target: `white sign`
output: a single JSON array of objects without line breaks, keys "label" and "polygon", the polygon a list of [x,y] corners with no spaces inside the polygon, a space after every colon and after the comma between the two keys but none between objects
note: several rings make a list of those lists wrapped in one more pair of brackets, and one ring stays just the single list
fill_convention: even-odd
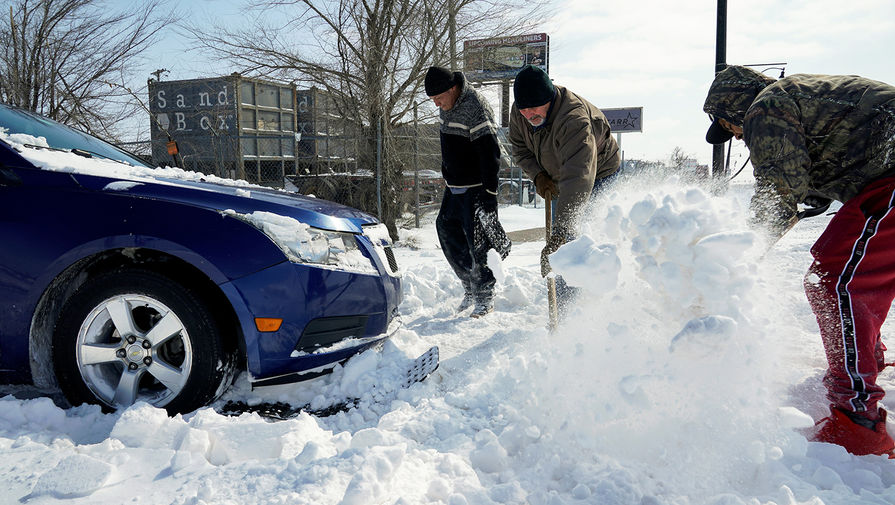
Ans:
[{"label": "white sign", "polygon": [[643,107],[633,107],[629,108],[602,108],[600,109],[604,114],[609,122],[611,128],[611,132],[615,133],[634,132],[642,132],[642,125]]}]

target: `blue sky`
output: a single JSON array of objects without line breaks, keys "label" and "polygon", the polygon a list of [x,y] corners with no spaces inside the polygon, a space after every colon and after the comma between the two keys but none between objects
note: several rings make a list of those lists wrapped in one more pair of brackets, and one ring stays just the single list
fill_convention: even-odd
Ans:
[{"label": "blue sky", "polygon": [[[703,140],[708,121],[701,109],[714,70],[716,0],[598,2],[591,0],[556,0],[552,18],[545,20],[541,30],[551,35],[551,75],[556,83],[568,87],[600,107],[644,107],[643,132],[622,134],[622,145],[626,159],[666,159],[676,146],[705,164],[711,161],[711,148]],[[888,0],[729,0],[727,63],[743,64],[787,62],[786,73],[855,74],[895,84],[895,65],[891,64],[895,43],[895,2]],[[147,58],[147,73],[160,67],[171,70],[165,79],[189,79],[227,74],[231,71],[201,52],[188,50],[183,39],[170,32]],[[186,0],[177,3],[177,9],[195,22],[216,23],[246,22],[239,10],[242,0]],[[746,155],[741,142],[734,147],[734,162]],[[778,76],[780,71],[769,71],[769,75]]]}]

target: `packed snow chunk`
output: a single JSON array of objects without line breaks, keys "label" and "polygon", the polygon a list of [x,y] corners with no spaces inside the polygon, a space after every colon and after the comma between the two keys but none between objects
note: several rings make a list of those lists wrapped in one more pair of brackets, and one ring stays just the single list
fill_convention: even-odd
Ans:
[{"label": "packed snow chunk", "polygon": [[453,488],[447,480],[435,476],[430,482],[426,493],[426,497],[433,501],[439,501],[444,502],[449,498]]},{"label": "packed snow chunk", "polygon": [[515,481],[507,483],[494,485],[489,489],[488,494],[489,498],[495,502],[506,504],[517,504],[526,503],[527,499],[527,494],[518,482]]},{"label": "packed snow chunk", "polygon": [[509,456],[516,456],[522,453],[527,446],[541,436],[537,426],[530,426],[526,427],[516,424],[511,424],[503,431],[498,438],[499,443],[506,451]]},{"label": "packed snow chunk", "polygon": [[136,182],[130,181],[117,181],[108,184],[102,189],[105,191],[127,191],[135,187],[143,185],[144,184]]},{"label": "packed snow chunk", "polygon": [[831,490],[838,486],[843,486],[844,483],[841,477],[836,471],[829,467],[824,465],[822,465],[817,468],[810,479],[817,484],[818,489]]},{"label": "packed snow chunk", "polygon": [[377,428],[367,428],[359,431],[352,436],[349,448],[358,450],[367,449],[379,446],[387,446],[399,444],[401,440],[395,435]]},{"label": "packed snow chunk", "polygon": [[87,496],[102,488],[108,482],[113,470],[112,465],[83,454],[74,454],[64,458],[53,468],[47,471],[40,476],[31,493],[27,498],[31,498],[48,495],[57,498],[74,498]]},{"label": "packed snow chunk", "polygon": [[489,249],[487,253],[487,266],[492,272],[498,284],[504,284],[505,280],[505,276],[500,255],[495,249]]},{"label": "packed snow chunk", "polygon": [[498,473],[506,469],[508,464],[508,455],[506,450],[499,442],[496,438],[484,443],[470,453],[469,459],[474,468],[486,473]]},{"label": "packed snow chunk", "polygon": [[391,481],[403,461],[404,453],[403,448],[387,448],[366,453],[366,458],[349,483],[339,505],[366,505],[370,503],[383,503]]},{"label": "packed snow chunk", "polygon": [[469,453],[469,462],[476,470],[488,473],[497,473],[506,469],[508,462],[508,451],[502,446],[500,438],[494,432],[486,428],[475,433],[473,437],[476,448]]},{"label": "packed snow chunk", "polygon": [[638,485],[635,477],[628,469],[613,469],[599,476],[599,477],[591,490],[593,494],[588,503],[600,504],[606,503],[617,504],[634,504],[643,503],[643,496],[641,490]]},{"label": "packed snow chunk", "polygon": [[597,245],[590,236],[585,235],[562,246],[555,252],[549,256],[550,265],[557,274],[563,277],[566,283],[575,287],[579,287],[596,294],[610,292],[616,288],[621,267],[621,261],[618,256],[616,246],[609,244]]},{"label": "packed snow chunk", "polygon": [[712,315],[689,320],[683,329],[673,337],[670,346],[670,352],[687,351],[703,355],[709,355],[734,337],[738,326],[736,321],[728,316]]},{"label": "packed snow chunk", "polygon": [[0,430],[7,431],[27,426],[39,430],[63,430],[70,429],[66,424],[66,412],[56,406],[50,398],[37,398],[23,402],[10,395],[0,399]]},{"label": "packed snow chunk", "polygon": [[783,406],[785,407],[779,407],[777,413],[778,425],[784,428],[799,429],[810,428],[815,425],[812,417],[794,407]]},{"label": "packed snow chunk", "polygon": [[127,447],[162,448],[170,448],[175,441],[179,442],[186,434],[189,429],[180,416],[171,419],[165,410],[141,401],[134,404],[122,413],[111,432],[110,437],[119,440]]},{"label": "packed snow chunk", "polygon": [[378,367],[381,355],[373,349],[352,357],[345,365],[341,382],[341,391],[354,396],[358,396],[362,395],[364,391],[357,387],[358,381],[365,375],[374,373]]},{"label": "packed snow chunk", "polygon": [[744,253],[754,245],[756,241],[756,236],[754,232],[748,231],[740,231],[738,232],[725,232],[712,234],[704,237],[698,240],[694,247],[695,256],[698,264],[701,260],[708,260],[725,265],[735,264],[742,257]]},{"label": "packed snow chunk", "polygon": [[645,224],[652,216],[658,207],[655,198],[651,195],[647,195],[645,198],[634,204],[629,213],[629,218],[633,224],[639,226]]},{"label": "packed snow chunk", "polygon": [[589,498],[592,494],[591,490],[585,485],[578,483],[574,488],[571,493],[574,498],[578,500],[585,500]]},{"label": "packed snow chunk", "polygon": [[501,298],[505,300],[509,304],[508,308],[519,309],[529,305],[534,296],[530,291],[530,286],[523,284],[523,282],[512,276],[504,286],[500,294]]}]

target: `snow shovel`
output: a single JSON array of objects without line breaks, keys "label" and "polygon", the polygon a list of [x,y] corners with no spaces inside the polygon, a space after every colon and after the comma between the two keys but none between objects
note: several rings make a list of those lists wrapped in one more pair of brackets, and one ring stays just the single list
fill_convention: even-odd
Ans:
[{"label": "snow shovel", "polygon": [[[556,290],[555,275],[548,274],[547,278],[548,306],[549,324],[548,328],[551,333],[555,331],[558,323],[558,311],[556,295]],[[552,195],[548,193],[545,199],[545,239],[549,242],[552,231]]]},{"label": "snow shovel", "polygon": [[763,259],[768,255],[779,240],[800,221],[807,218],[818,216],[826,212],[832,204],[832,200],[827,198],[821,197],[811,206],[797,213],[796,218],[787,227],[776,234],[770,241],[765,250],[758,259]]}]

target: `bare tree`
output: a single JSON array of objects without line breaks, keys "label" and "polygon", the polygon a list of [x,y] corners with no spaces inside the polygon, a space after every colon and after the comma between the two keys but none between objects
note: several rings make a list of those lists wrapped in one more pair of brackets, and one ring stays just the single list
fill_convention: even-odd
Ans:
[{"label": "bare tree", "polygon": [[[429,65],[448,63],[452,52],[449,43],[452,33],[468,36],[503,33],[500,27],[511,26],[520,31],[531,27],[530,17],[506,23],[509,12],[536,12],[543,1],[527,2],[520,0],[356,0],[254,0],[246,6],[252,17],[283,20],[278,23],[264,22],[240,30],[218,27],[188,26],[200,47],[229,61],[243,73],[297,82],[322,89],[331,97],[337,114],[356,125],[363,138],[358,155],[362,164],[371,167],[380,166],[381,209],[363,209],[377,213],[396,238],[402,179],[402,164],[395,154],[396,146],[392,131],[410,121],[414,105],[425,99],[422,90],[422,78]],[[449,17],[455,20],[456,32],[449,25]]]},{"label": "bare tree", "polygon": [[115,125],[132,114],[135,106],[131,95],[123,92],[121,87],[109,86],[107,82],[126,82],[135,69],[141,55],[155,40],[163,28],[173,22],[175,14],[166,8],[163,0],[148,0],[126,12],[114,13],[103,0],[14,0],[9,5],[8,20],[0,26],[0,101],[40,113],[59,121],[113,140],[117,138]]},{"label": "bare tree", "polygon": [[676,146],[670,155],[669,162],[669,167],[673,170],[680,172],[687,168],[688,162],[693,158],[680,147]]}]

